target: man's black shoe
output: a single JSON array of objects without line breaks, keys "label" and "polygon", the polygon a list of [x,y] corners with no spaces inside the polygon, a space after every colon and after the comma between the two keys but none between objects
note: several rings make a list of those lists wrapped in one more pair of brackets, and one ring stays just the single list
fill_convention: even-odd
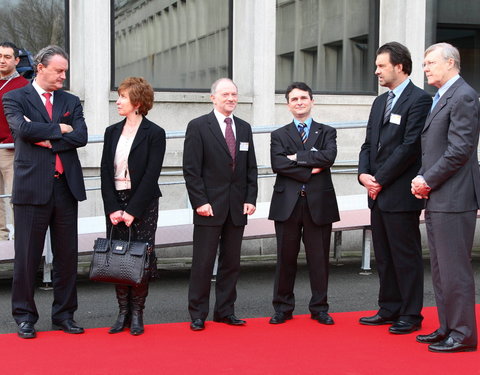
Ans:
[{"label": "man's black shoe", "polygon": [[389,329],[389,332],[393,334],[409,334],[414,332],[420,329],[421,327],[421,323],[414,323],[406,321],[399,320],[394,323],[393,324]]},{"label": "man's black shoe", "polygon": [[66,319],[66,320],[56,323],[55,321],[52,325],[52,329],[57,330],[61,330],[65,332],[65,333],[74,334],[80,334],[84,333],[84,329],[82,327],[78,326],[74,320],[70,319]]},{"label": "man's black shoe", "polygon": [[275,313],[272,317],[269,322],[271,324],[282,324],[286,322],[287,320],[291,320],[292,318],[292,313],[282,312],[275,312]]},{"label": "man's black shoe", "polygon": [[245,325],[247,321],[239,319],[234,315],[232,314],[222,318],[213,318],[214,322],[224,323],[227,324],[237,326]]},{"label": "man's black shoe", "polygon": [[20,338],[28,339],[35,338],[36,336],[36,331],[34,327],[34,323],[25,321],[26,322],[22,322],[18,325],[18,329],[17,333]]},{"label": "man's black shoe", "polygon": [[466,345],[455,341],[452,337],[448,337],[443,340],[437,343],[430,344],[427,349],[432,352],[445,353],[465,352],[476,351],[478,346],[470,345]]},{"label": "man's black shoe", "polygon": [[190,325],[190,329],[193,331],[198,331],[203,330],[205,329],[205,325],[203,320],[201,319],[196,319],[192,321]]},{"label": "man's black shoe", "polygon": [[420,343],[429,344],[437,343],[438,342],[442,341],[446,338],[446,334],[442,334],[437,330],[427,335],[417,335],[416,337],[416,341]]},{"label": "man's black shoe", "polygon": [[374,326],[379,325],[393,324],[395,320],[396,319],[389,318],[385,318],[383,317],[378,314],[375,315],[370,317],[362,317],[359,319],[359,323],[365,325],[370,325]]},{"label": "man's black shoe", "polygon": [[333,325],[334,323],[334,321],[330,315],[326,312],[318,312],[320,313],[311,314],[311,318],[318,321],[320,323],[326,325]]}]

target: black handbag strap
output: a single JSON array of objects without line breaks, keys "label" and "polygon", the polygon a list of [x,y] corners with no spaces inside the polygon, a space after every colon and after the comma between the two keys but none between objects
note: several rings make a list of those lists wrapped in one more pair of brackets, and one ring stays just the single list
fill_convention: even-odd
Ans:
[{"label": "black handbag strap", "polygon": [[[114,225],[111,226],[111,228],[108,243],[109,248],[111,249],[112,247],[112,243],[113,231],[116,226]],[[130,246],[132,231],[132,227],[130,226],[128,227],[129,231],[129,235],[127,247],[127,252],[130,248]]]}]

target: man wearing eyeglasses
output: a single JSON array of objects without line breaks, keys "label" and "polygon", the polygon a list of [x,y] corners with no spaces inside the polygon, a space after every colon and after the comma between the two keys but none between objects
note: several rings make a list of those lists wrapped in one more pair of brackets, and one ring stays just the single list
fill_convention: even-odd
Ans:
[{"label": "man wearing eyeglasses", "polygon": [[438,88],[432,107],[421,136],[422,146],[422,165],[417,177],[412,182],[412,193],[419,199],[426,198],[425,219],[428,237],[433,283],[440,325],[438,329],[430,334],[417,336],[417,342],[429,344],[429,351],[446,353],[477,350],[477,332],[475,312],[475,289],[471,258],[477,212],[480,206],[480,175],[477,152],[480,126],[480,110],[478,94],[460,75],[460,55],[458,49],[447,43],[439,43],[429,47],[424,54],[424,71],[429,84]]}]

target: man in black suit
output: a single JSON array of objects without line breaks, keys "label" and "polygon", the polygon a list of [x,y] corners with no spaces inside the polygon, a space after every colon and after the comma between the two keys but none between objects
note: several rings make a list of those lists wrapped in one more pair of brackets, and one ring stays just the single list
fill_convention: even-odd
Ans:
[{"label": "man in black suit", "polygon": [[424,54],[424,70],[429,85],[439,88],[421,135],[422,151],[422,164],[417,176],[412,182],[412,192],[418,199],[426,198],[425,219],[428,237],[433,283],[440,327],[431,334],[417,336],[417,342],[429,344],[429,350],[435,352],[450,352],[473,351],[477,349],[477,329],[475,311],[475,285],[471,260],[471,254],[475,231],[477,211],[480,207],[480,174],[477,155],[480,126],[480,109],[477,92],[460,76],[460,55],[458,49],[447,43],[439,43],[429,47]]},{"label": "man in black suit", "polygon": [[294,121],[271,133],[271,163],[273,171],[277,174],[270,208],[269,219],[274,220],[277,242],[277,260],[273,299],[275,313],[270,320],[270,324],[281,324],[292,318],[292,314],[295,306],[294,285],[301,239],[303,239],[309,272],[312,295],[309,305],[312,318],[322,324],[332,325],[334,321],[328,313],[327,295],[330,242],[332,223],[340,219],[330,169],[334,162],[337,152],[335,128],[312,121],[311,112],[314,102],[311,88],[303,82],[295,82],[288,87],[285,95],[288,107],[294,117]]},{"label": "man in black suit", "polygon": [[59,46],[47,46],[36,55],[36,77],[32,84],[6,94],[3,98],[5,113],[14,137],[15,147],[14,176],[12,198],[16,234],[12,301],[13,316],[18,326],[18,335],[23,338],[33,338],[37,335],[34,326],[38,319],[38,312],[34,300],[35,278],[42,255],[46,231],[50,227],[53,256],[53,278],[54,299],[52,307],[52,328],[75,334],[84,332],[74,321],[73,315],[77,308],[77,297],[76,286],[78,245],[77,226],[78,201],[86,199],[82,170],[76,149],[85,145],[88,137],[81,104],[78,97],[61,90],[68,66],[68,54]]},{"label": "man in black suit", "polygon": [[204,329],[209,310],[210,283],[216,254],[219,246],[218,272],[215,285],[216,299],[214,310],[214,321],[234,325],[244,325],[245,321],[237,318],[234,313],[234,304],[236,300],[236,285],[239,273],[241,244],[247,217],[255,212],[257,192],[257,167],[251,128],[249,124],[232,114],[237,104],[237,87],[230,79],[222,78],[213,83],[211,90],[211,99],[215,110],[189,122],[186,132],[183,155],[183,170],[190,201],[194,211],[193,255],[189,289],[189,311],[192,321],[190,328],[195,331]]},{"label": "man in black suit", "polygon": [[380,284],[378,301],[380,309],[374,316],[360,318],[360,324],[377,325],[392,324],[388,332],[395,334],[407,334],[420,329],[423,318],[421,312],[423,305],[423,266],[419,218],[424,201],[412,199],[410,188],[411,179],[415,176],[421,162],[420,134],[432,101],[427,93],[413,84],[409,78],[412,68],[412,62],[408,49],[400,43],[390,42],[377,49],[376,66],[376,74],[381,86],[387,87],[389,91],[377,97],[372,106],[366,132],[366,137],[359,156],[358,180],[368,190],[368,202],[371,212],[372,236]]}]

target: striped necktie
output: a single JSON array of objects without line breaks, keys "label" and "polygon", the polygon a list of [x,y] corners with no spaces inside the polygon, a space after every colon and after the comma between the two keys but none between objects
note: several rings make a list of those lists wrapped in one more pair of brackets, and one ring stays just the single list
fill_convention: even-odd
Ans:
[{"label": "striped necktie", "polygon": [[390,115],[392,111],[392,103],[395,96],[396,95],[392,92],[394,91],[389,91],[388,96],[386,103],[384,115],[384,124],[390,121]]},{"label": "striped necktie", "polygon": [[305,144],[307,140],[307,134],[305,128],[308,126],[304,123],[299,123],[298,126],[298,130],[300,134],[301,139],[303,144]]}]

